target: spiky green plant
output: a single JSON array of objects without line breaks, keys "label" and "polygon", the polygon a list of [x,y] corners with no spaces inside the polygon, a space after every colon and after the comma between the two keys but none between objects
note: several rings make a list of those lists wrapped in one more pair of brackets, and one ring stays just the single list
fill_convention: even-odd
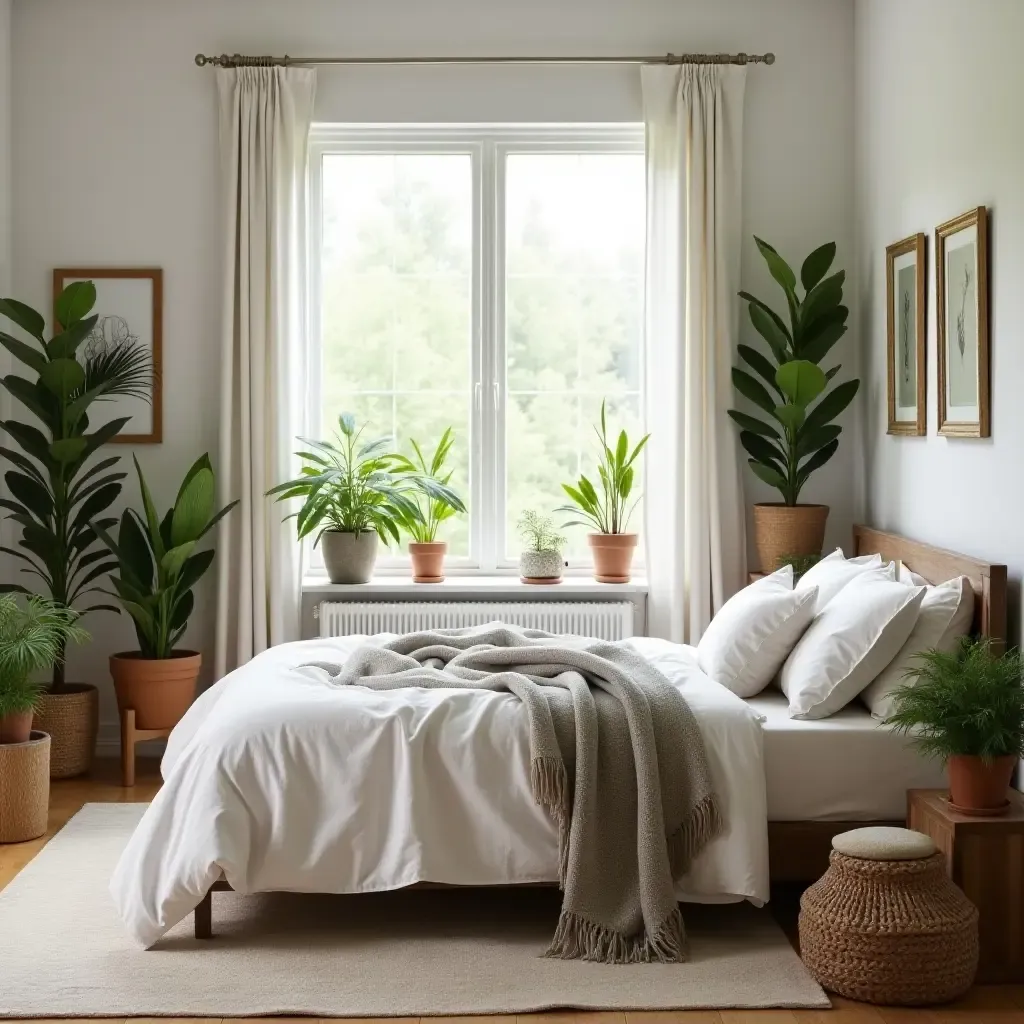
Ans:
[{"label": "spiky green plant", "polygon": [[409,441],[416,457],[412,459],[400,454],[395,457],[394,467],[416,485],[410,496],[418,512],[414,517],[403,509],[399,509],[399,526],[417,543],[435,542],[440,525],[457,514],[466,512],[466,505],[450,485],[452,471],[444,472],[445,462],[454,443],[454,432],[449,426],[444,432],[428,463],[418,442],[414,440]]},{"label": "spiky green plant", "polygon": [[519,533],[526,546],[528,551],[535,552],[554,551],[560,553],[567,542],[567,538],[558,532],[551,517],[539,513],[534,510],[526,510],[518,520],[516,526]]},{"label": "spiky green plant", "polygon": [[12,593],[0,594],[0,717],[35,710],[46,683],[35,678],[38,673],[50,668],[63,654],[65,644],[70,641],[81,642],[89,637],[78,621],[79,616],[72,610],[35,595],[30,596],[21,601]]},{"label": "spiky green plant", "polygon": [[1011,650],[1002,655],[995,654],[988,639],[966,638],[955,652],[946,653],[933,649],[917,655],[918,664],[893,694],[894,711],[885,722],[909,737],[925,754],[943,760],[955,755],[972,755],[989,759],[1006,755],[1024,755],[1024,660],[1019,650]]},{"label": "spiky green plant", "polygon": [[750,457],[748,463],[757,477],[779,490],[786,505],[794,506],[809,476],[828,462],[838,449],[841,427],[833,421],[846,409],[858,391],[860,381],[852,379],[827,390],[840,365],[823,372],[819,365],[846,331],[848,308],[842,305],[844,270],[826,277],[836,254],[835,242],[814,249],[801,266],[801,282],[805,295],[798,295],[796,274],[773,247],[755,236],[755,242],[775,281],[783,288],[789,312],[789,325],[767,304],[746,291],[738,294],[748,302],[750,321],[768,345],[771,359],[747,345],[738,345],[739,356],[756,376],[737,365],[731,375],[736,390],[770,416],[768,422],[737,409],[728,412],[741,429],[740,442]]}]

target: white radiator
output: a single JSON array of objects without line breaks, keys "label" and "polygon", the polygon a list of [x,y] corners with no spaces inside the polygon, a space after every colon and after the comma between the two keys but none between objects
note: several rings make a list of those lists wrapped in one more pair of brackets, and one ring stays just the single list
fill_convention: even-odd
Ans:
[{"label": "white radiator", "polygon": [[317,612],[321,637],[388,632],[400,634],[431,629],[472,626],[497,621],[559,634],[574,634],[614,641],[633,636],[634,605],[627,601],[572,602],[568,601],[522,602],[325,602],[319,604]]}]

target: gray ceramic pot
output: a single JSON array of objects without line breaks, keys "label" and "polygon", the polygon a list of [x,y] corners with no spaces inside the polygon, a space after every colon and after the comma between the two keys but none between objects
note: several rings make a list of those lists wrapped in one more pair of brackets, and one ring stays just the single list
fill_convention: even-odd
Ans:
[{"label": "gray ceramic pot", "polygon": [[379,542],[378,535],[373,531],[365,531],[358,533],[350,533],[338,531],[327,531],[322,536],[320,543],[327,572],[331,582],[348,584],[368,582],[372,576]]},{"label": "gray ceramic pot", "polygon": [[525,551],[521,553],[519,563],[520,574],[522,578],[531,579],[555,579],[561,577],[564,563],[561,554],[554,550],[546,550],[542,551]]}]

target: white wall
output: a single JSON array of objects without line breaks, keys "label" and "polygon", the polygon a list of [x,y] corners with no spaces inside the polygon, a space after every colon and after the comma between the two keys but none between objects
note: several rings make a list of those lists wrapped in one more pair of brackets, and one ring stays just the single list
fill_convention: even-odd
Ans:
[{"label": "white wall", "polygon": [[[1024,35],[1024,2],[1006,0],[856,0],[856,121],[858,254],[861,288],[859,300],[868,388],[863,412],[867,443],[864,449],[868,518],[873,524],[1009,566],[1011,581],[1010,639],[1021,639],[1020,579],[1024,568],[1022,445],[1024,441],[1024,287],[1024,117],[1024,68],[1017,52]],[[978,205],[989,206],[991,231],[990,265],[992,382],[992,437],[987,440],[937,437],[934,227]],[[886,380],[885,245],[921,230],[928,238],[928,437],[886,436]]]},{"label": "white wall", "polygon": [[[739,50],[776,52],[775,67],[750,69],[746,103],[743,274],[745,286],[768,297],[775,290],[748,237],[756,231],[796,261],[828,238],[838,242],[841,263],[852,265],[853,10],[851,0],[525,0],[516,3],[479,0],[377,0],[372,4],[347,0],[174,0],[14,0],[14,292],[45,309],[51,268],[60,265],[158,265],[165,271],[165,444],[138,450],[162,502],[191,460],[204,450],[216,451],[220,254],[214,74],[193,66],[195,52],[388,55],[567,54]],[[421,69],[320,69],[317,113],[319,120],[380,121],[641,120],[639,77],[636,67],[433,67]],[[806,489],[804,499],[833,505],[829,542],[846,542],[854,515],[853,441]],[[72,661],[72,676],[103,682],[108,652],[133,644],[129,623],[99,616],[91,622],[96,642]],[[209,587],[198,604],[187,641],[208,653],[213,639]],[[114,717],[109,694],[102,711],[108,727]],[[849,338],[847,364],[857,346]]]}]

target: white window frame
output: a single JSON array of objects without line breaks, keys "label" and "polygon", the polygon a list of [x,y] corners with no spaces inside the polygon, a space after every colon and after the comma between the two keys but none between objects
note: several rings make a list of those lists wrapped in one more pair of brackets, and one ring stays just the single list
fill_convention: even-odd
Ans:
[{"label": "white window frame", "polygon": [[[504,404],[506,399],[504,309],[505,237],[504,207],[506,158],[517,153],[644,153],[643,124],[469,124],[375,125],[317,123],[312,126],[309,149],[309,244],[307,299],[309,333],[307,403],[318,424],[321,407],[321,327],[322,161],[331,154],[455,153],[470,155],[472,170],[472,291],[470,503],[470,556],[446,558],[448,575],[512,575],[518,571],[516,561],[506,558]],[[379,575],[408,575],[408,558],[382,553],[375,566]],[[592,566],[583,559],[570,562],[567,574],[588,575]],[[312,559],[311,574],[323,573],[318,559]],[[489,453],[494,456],[492,465],[487,465]]]}]

